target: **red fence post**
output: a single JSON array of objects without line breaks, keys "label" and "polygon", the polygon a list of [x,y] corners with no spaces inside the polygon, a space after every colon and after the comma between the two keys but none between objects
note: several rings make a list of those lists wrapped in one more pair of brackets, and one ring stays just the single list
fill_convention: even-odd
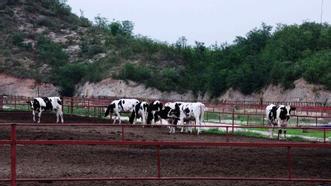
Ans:
[{"label": "red fence post", "polygon": [[219,112],[219,123],[221,123],[221,112]]},{"label": "red fence post", "polygon": [[71,106],[70,111],[72,115],[73,113],[73,103],[74,105],[73,101],[73,97],[71,97],[70,102],[70,108]]},{"label": "red fence post", "polygon": [[317,120],[317,116],[315,119],[316,126],[317,128],[317,122],[318,124]]},{"label": "red fence post", "polygon": [[232,114],[232,133],[234,133],[234,109],[233,107]]},{"label": "red fence post", "polygon": [[16,124],[12,124],[11,127],[11,186],[16,186]]},{"label": "red fence post", "polygon": [[324,141],[322,142],[326,143],[326,129],[325,128],[323,129],[324,133]]},{"label": "red fence post", "polygon": [[226,142],[229,142],[229,135],[228,130],[228,126],[226,126]]},{"label": "red fence post", "polygon": [[3,100],[4,100],[2,95],[1,97],[0,95],[0,111],[4,110],[3,109],[3,104],[4,106]]},{"label": "red fence post", "polygon": [[16,104],[17,100],[15,99],[17,99],[15,95],[14,97],[14,108],[16,111]]}]

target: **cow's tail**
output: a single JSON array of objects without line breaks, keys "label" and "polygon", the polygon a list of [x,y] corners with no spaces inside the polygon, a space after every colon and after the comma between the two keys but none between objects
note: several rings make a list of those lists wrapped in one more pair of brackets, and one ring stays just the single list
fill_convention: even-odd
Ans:
[{"label": "cow's tail", "polygon": [[114,112],[114,110],[115,104],[113,103],[109,105],[108,105],[107,109],[106,109],[104,117],[107,117],[109,114]]}]

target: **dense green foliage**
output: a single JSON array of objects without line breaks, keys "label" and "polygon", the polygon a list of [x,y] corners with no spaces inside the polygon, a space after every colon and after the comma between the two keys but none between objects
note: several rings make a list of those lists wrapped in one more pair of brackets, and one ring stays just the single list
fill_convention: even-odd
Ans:
[{"label": "dense green foliage", "polygon": [[[262,24],[261,28],[252,30],[244,37],[237,37],[233,45],[226,45],[206,47],[200,42],[196,42],[196,46],[187,46],[185,42],[185,38],[181,38],[175,45],[168,45],[167,50],[174,51],[176,57],[184,61],[184,68],[180,70],[173,68],[170,79],[168,73],[163,74],[161,68],[158,72],[154,72],[155,68],[152,70],[154,75],[149,75],[145,77],[137,77],[134,75],[128,75],[126,65],[121,72],[121,77],[152,85],[162,90],[177,90],[182,89],[191,90],[195,93],[203,93],[207,92],[213,97],[219,96],[223,92],[229,88],[237,89],[246,94],[258,91],[270,83],[275,84],[280,84],[286,88],[293,88],[293,82],[302,77],[312,83],[321,84],[330,89],[331,63],[330,57],[331,53],[331,25],[306,22],[300,25],[280,25],[271,33],[272,27]],[[130,66],[130,72],[135,72],[142,73],[141,66]],[[150,71],[151,67],[145,66],[143,71]],[[150,83],[159,78],[158,84]]]},{"label": "dense green foliage", "polygon": [[[0,11],[0,33],[6,36],[0,43],[0,55],[5,57],[4,63],[0,63],[0,70],[21,77],[31,77],[41,81],[51,82],[59,86],[63,95],[73,95],[76,84],[88,81],[97,81],[110,76],[116,78],[144,83],[148,87],[154,87],[162,91],[173,91],[184,92],[190,90],[196,95],[207,93],[213,98],[218,96],[228,89],[233,88],[247,94],[258,91],[270,84],[279,84],[286,88],[293,88],[295,79],[303,78],[309,82],[322,85],[331,90],[331,26],[327,24],[321,24],[310,22],[305,22],[300,25],[279,25],[274,29],[270,26],[263,24],[258,28],[253,29],[244,36],[238,36],[231,45],[227,44],[207,46],[203,43],[196,41],[194,46],[188,45],[185,37],[180,37],[176,43],[172,44],[161,42],[139,35],[133,35],[134,24],[129,21],[110,21],[98,15],[93,23],[82,15],[79,17],[71,13],[71,8],[67,5],[65,0],[37,0],[35,1],[25,1],[18,6],[23,6],[27,18],[40,17],[36,20],[30,20],[35,28],[48,27],[43,33],[31,33],[18,31],[13,17],[14,9],[9,6]],[[46,36],[51,31],[57,33],[64,29],[75,30],[79,35],[79,41],[73,39],[61,44],[55,43]],[[81,51],[73,60],[64,49],[71,45],[79,45]],[[36,63],[27,65],[19,59],[25,58],[33,59]],[[44,16],[30,16],[33,14],[40,14]],[[27,41],[33,40],[34,46]]]}]

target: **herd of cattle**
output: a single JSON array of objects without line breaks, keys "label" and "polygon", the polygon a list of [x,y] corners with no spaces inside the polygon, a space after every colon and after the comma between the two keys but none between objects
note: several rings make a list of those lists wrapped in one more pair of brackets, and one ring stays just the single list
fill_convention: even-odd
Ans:
[{"label": "herd of cattle", "polygon": [[[206,106],[200,102],[168,102],[164,104],[159,101],[156,101],[149,103],[135,99],[119,99],[113,101],[107,106],[104,117],[110,116],[112,119],[112,114],[116,114],[113,123],[114,125],[118,119],[119,124],[121,124],[121,118],[120,113],[130,113],[129,121],[132,125],[136,123],[137,119],[141,118],[142,124],[148,124],[155,125],[158,121],[162,126],[162,120],[166,120],[172,126],[178,125],[181,126],[181,132],[184,132],[184,129],[188,129],[192,133],[192,127],[185,127],[184,124],[189,124],[190,121],[195,121],[195,125],[198,125],[197,130],[198,135],[203,122]],[[288,105],[277,105],[271,104],[266,107],[266,117],[268,121],[268,125],[271,126],[270,131],[271,138],[273,135],[273,131],[276,126],[278,129],[278,140],[283,129],[284,138],[286,138],[286,129],[291,112],[291,111],[296,109]],[[64,122],[63,118],[62,101],[60,97],[37,97],[27,103],[31,106],[33,118],[33,122],[36,122],[36,114],[38,117],[38,123],[40,123],[41,115],[43,111],[55,111],[57,119],[56,122]],[[175,127],[169,127],[169,133],[175,133]]]}]

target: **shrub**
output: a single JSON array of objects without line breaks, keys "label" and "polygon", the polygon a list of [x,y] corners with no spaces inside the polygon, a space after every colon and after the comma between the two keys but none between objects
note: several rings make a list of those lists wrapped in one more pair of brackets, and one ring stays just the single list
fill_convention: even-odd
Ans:
[{"label": "shrub", "polygon": [[62,47],[58,44],[53,42],[47,38],[42,36],[38,38],[37,43],[37,52],[39,61],[41,61],[50,65],[54,68],[57,68],[67,63],[68,61],[68,55],[64,52]]},{"label": "shrub", "polygon": [[80,82],[89,71],[88,66],[84,64],[80,64],[79,63],[75,64],[67,64],[59,68],[56,74],[54,74],[54,83],[58,85],[60,88],[60,92],[62,96],[72,96],[74,95],[75,85]]},{"label": "shrub", "polygon": [[24,39],[24,34],[20,32],[15,32],[12,36],[12,43],[16,46],[21,46],[19,47],[23,46],[23,43],[22,43]]}]

